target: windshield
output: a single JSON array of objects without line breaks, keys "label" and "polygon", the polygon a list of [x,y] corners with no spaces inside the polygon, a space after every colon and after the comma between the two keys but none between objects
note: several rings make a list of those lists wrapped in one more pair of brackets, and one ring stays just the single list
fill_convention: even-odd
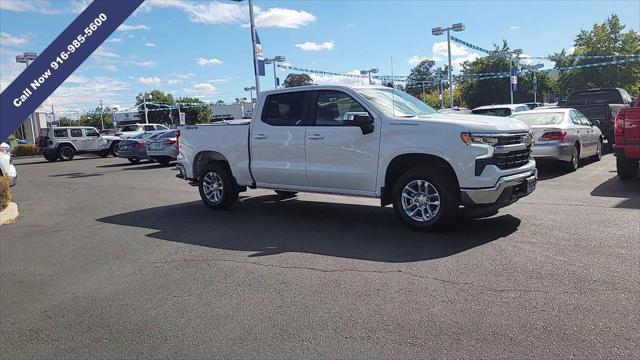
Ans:
[{"label": "windshield", "polygon": [[141,133],[137,135],[131,137],[130,139],[145,139],[150,137],[154,133],[146,132],[145,133]]},{"label": "windshield", "polygon": [[436,114],[435,110],[416,98],[402,91],[390,88],[381,89],[381,88],[370,89],[369,87],[364,89],[356,89],[360,94],[370,101],[381,111],[387,116],[408,117],[423,115]]},{"label": "windshield", "polygon": [[126,125],[121,127],[120,131],[125,132],[137,131],[137,130],[139,126],[137,125]]},{"label": "windshield", "polygon": [[511,116],[511,117],[524,122],[531,126],[540,125],[551,125],[563,123],[562,122],[564,118],[564,113],[560,112],[555,113],[537,113],[519,114]]}]

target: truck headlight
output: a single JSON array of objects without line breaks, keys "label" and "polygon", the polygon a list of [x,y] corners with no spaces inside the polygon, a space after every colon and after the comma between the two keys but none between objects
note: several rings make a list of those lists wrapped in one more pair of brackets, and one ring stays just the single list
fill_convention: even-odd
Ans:
[{"label": "truck headlight", "polygon": [[498,139],[496,137],[486,136],[482,136],[474,135],[470,133],[466,132],[462,132],[461,137],[462,141],[468,145],[473,143],[478,144],[494,145],[498,143]]}]

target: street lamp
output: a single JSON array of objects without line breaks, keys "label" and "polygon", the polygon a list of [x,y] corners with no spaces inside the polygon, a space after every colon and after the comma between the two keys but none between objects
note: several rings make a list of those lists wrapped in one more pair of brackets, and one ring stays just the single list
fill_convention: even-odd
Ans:
[{"label": "street lamp", "polygon": [[509,64],[510,68],[509,71],[510,79],[509,83],[510,91],[510,99],[512,105],[513,103],[513,97],[514,85],[517,85],[517,72],[514,76],[513,71],[513,54],[517,57],[523,53],[523,49],[516,49],[508,53],[509,59]]},{"label": "street lamp", "polygon": [[371,68],[373,69],[365,70],[361,70],[360,73],[362,75],[368,75],[369,85],[372,85],[371,74],[374,73],[374,74],[379,72],[379,69],[375,68]]},{"label": "street lamp", "polygon": [[[31,62],[37,58],[38,54],[34,52],[25,52],[21,55],[17,55],[15,59],[17,63],[25,63],[27,68]],[[35,134],[35,117],[36,115],[35,110],[32,114],[31,119],[31,126],[33,141],[35,142],[36,137]]]},{"label": "street lamp", "polygon": [[451,52],[450,31],[452,30],[458,32],[465,30],[465,25],[462,23],[457,23],[445,28],[441,27],[432,28],[432,35],[436,36],[441,35],[446,31],[447,35],[448,55],[448,74],[450,93],[450,107],[453,108],[453,92],[452,75]]},{"label": "street lamp", "polygon": [[[246,87],[245,86],[244,91],[249,91],[250,93],[250,100],[253,104],[253,90],[256,90],[256,86],[252,86],[250,87]],[[258,94],[257,91],[256,91],[256,95]]]},{"label": "street lamp", "polygon": [[273,58],[265,58],[264,60],[265,64],[273,64],[274,80],[274,89],[277,89],[278,85],[276,70],[276,63],[279,62],[285,62],[286,58],[283,56],[276,56]]},{"label": "street lamp", "polygon": [[[256,40],[257,36],[255,24],[254,15],[253,0],[248,0],[250,20],[250,24],[252,44],[253,61],[254,65],[255,86],[254,87],[256,91],[256,95],[257,97],[260,91],[259,77],[258,66],[259,68],[258,61],[257,47]],[[232,0],[236,2],[240,2],[244,0]]]},{"label": "street lamp", "polygon": [[544,67],[544,64],[539,63],[541,64],[530,65],[526,67],[533,72],[533,84],[534,100],[537,104],[537,71],[543,67]]}]

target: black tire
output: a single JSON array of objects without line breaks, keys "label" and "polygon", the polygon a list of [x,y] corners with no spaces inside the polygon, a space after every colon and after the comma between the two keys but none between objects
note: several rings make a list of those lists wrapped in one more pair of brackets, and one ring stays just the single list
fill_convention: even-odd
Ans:
[{"label": "black tire", "polygon": [[130,157],[129,156],[128,161],[133,164],[137,164],[140,163],[140,158],[134,157]]},{"label": "black tire", "polygon": [[634,178],[638,173],[640,165],[638,160],[631,160],[618,157],[616,159],[616,163],[617,173],[620,179],[624,180],[628,180]]},{"label": "black tire", "polygon": [[97,154],[102,158],[106,158],[109,154],[109,151],[107,150],[103,151],[102,151]]},{"label": "black tire", "polygon": [[[198,179],[198,187],[201,198],[205,205],[212,209],[217,210],[227,209],[232,206],[237,202],[239,191],[231,172],[226,164],[218,162],[208,165],[201,174]],[[220,192],[218,186],[223,187]],[[214,190],[212,186],[218,187]]]},{"label": "black tire", "polygon": [[277,195],[278,195],[282,198],[291,198],[296,196],[297,194],[297,192],[289,191],[278,190],[274,190]]},{"label": "black tire", "polygon": [[61,161],[69,161],[73,159],[75,155],[75,150],[72,146],[68,145],[62,145],[58,150],[58,155]]},{"label": "black tire", "polygon": [[112,156],[117,157],[119,156],[119,142],[114,142],[111,146],[109,150]]},{"label": "black tire", "polygon": [[603,146],[603,142],[602,139],[599,139],[597,146],[597,151],[595,155],[593,156],[592,157],[593,161],[600,161],[602,157]]},{"label": "black tire", "polygon": [[46,160],[50,162],[54,162],[58,160],[58,156],[56,155],[45,154],[43,155]]},{"label": "black tire", "polygon": [[[412,168],[400,176],[393,186],[392,193],[392,200],[395,213],[404,223],[417,230],[432,230],[441,229],[451,224],[457,213],[459,205],[459,191],[454,179],[444,173],[442,169],[438,169],[431,167]],[[402,194],[412,194],[406,189],[416,185],[418,191],[412,190],[417,195],[415,199],[410,200]],[[416,213],[422,205],[421,216],[422,220],[417,220],[409,214],[413,205]],[[439,203],[436,210],[434,193],[434,189],[438,197]],[[425,217],[425,209],[429,216]],[[418,203],[424,200],[426,204]],[[424,184],[420,190],[420,183]],[[414,216],[418,216],[417,212]]]},{"label": "black tire", "polygon": [[160,164],[160,165],[165,166],[169,165],[170,161],[169,159],[156,159],[154,160]]},{"label": "black tire", "polygon": [[578,145],[576,144],[574,147],[571,160],[570,161],[566,163],[566,167],[569,172],[574,172],[579,168],[580,156],[580,150]]}]

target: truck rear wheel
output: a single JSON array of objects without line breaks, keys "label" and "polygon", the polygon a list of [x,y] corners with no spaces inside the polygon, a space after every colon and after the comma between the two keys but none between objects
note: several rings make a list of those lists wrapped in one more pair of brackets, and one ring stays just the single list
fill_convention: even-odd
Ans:
[{"label": "truck rear wheel", "polygon": [[209,165],[202,173],[198,180],[198,186],[200,195],[203,202],[210,208],[216,210],[229,208],[236,203],[239,193],[233,177],[228,167],[220,163],[214,163]]},{"label": "truck rear wheel", "polygon": [[58,156],[55,154],[45,154],[43,155],[46,160],[50,162],[54,162],[58,160]]},{"label": "truck rear wheel", "polygon": [[639,168],[639,160],[632,160],[621,158],[616,158],[616,163],[617,173],[620,179],[625,180],[632,179],[637,175]]},{"label": "truck rear wheel", "polygon": [[75,155],[75,151],[74,148],[68,145],[63,145],[58,149],[59,158],[64,161],[69,161],[73,159]]},{"label": "truck rear wheel", "polygon": [[454,181],[441,171],[432,167],[421,167],[408,170],[395,182],[392,192],[393,207],[396,214],[404,223],[417,230],[432,230],[441,228],[451,223],[455,216],[458,206],[458,194]]}]

